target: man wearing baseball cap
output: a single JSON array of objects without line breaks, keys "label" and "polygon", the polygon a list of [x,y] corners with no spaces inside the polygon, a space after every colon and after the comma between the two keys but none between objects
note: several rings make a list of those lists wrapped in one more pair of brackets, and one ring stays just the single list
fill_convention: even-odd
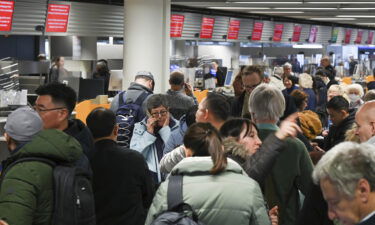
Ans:
[{"label": "man wearing baseball cap", "polygon": [[0,224],[7,223],[13,225],[35,224],[44,225],[48,225],[52,223],[52,215],[54,207],[53,184],[53,168],[45,163],[39,161],[31,160],[32,157],[44,158],[58,162],[71,164],[77,161],[83,154],[81,146],[75,138],[66,134],[62,131],[54,129],[50,129],[42,130],[43,123],[37,112],[28,107],[23,107],[16,110],[9,115],[5,127],[5,136],[10,153],[10,156],[2,162],[3,168],[0,181]]}]

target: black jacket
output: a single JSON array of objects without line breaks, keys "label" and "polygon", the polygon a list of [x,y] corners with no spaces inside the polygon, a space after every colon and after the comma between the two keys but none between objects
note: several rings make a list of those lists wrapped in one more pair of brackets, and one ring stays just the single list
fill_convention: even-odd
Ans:
[{"label": "black jacket", "polygon": [[337,126],[333,125],[329,128],[329,132],[327,137],[324,140],[324,150],[328,151],[329,150],[336,145],[344,141],[345,139],[345,135],[346,131],[350,129],[355,120],[355,116],[356,110],[353,109],[349,111],[349,116],[346,118],[338,125]]},{"label": "black jacket", "polygon": [[372,90],[375,89],[375,81],[372,81],[367,84],[368,90]]},{"label": "black jacket", "polygon": [[298,218],[297,225],[333,225],[333,223],[328,217],[327,210],[328,212],[328,207],[326,202],[323,197],[320,187],[317,185],[313,184],[311,189],[309,193],[306,197],[304,201],[303,206],[301,210]]},{"label": "black jacket", "polygon": [[135,151],[120,147],[112,140],[101,140],[95,143],[95,151],[90,161],[93,172],[93,188],[95,200],[97,225],[143,225],[147,215],[147,211],[152,201],[154,193],[153,186],[148,171],[147,165],[142,155]]},{"label": "black jacket", "polygon": [[357,225],[374,225],[375,223],[375,215],[372,216],[368,219],[367,220],[360,223]]},{"label": "black jacket", "polygon": [[244,99],[245,97],[246,91],[242,91],[244,92],[238,97],[236,97],[232,100],[231,105],[231,116],[234,117],[241,117],[242,112],[243,108]]}]

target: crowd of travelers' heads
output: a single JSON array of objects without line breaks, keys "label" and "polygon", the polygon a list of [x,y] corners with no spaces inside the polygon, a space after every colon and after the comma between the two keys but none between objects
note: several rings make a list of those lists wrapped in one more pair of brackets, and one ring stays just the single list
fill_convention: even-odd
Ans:
[{"label": "crowd of travelers' heads", "polygon": [[295,104],[299,111],[303,111],[307,106],[308,98],[308,93],[307,95],[304,91],[297,89],[293,91],[292,91],[291,95],[294,99]]},{"label": "crowd of travelers' heads", "polygon": [[52,84],[43,85],[37,88],[35,92],[38,96],[36,100],[34,108],[39,114],[43,122],[45,129],[61,129],[61,127],[64,122],[66,123],[75,107],[77,99],[75,91],[71,88],[64,84],[60,83],[50,83]]},{"label": "crowd of travelers' heads", "polygon": [[293,87],[297,84],[298,84],[298,78],[294,76],[290,75],[286,75],[288,76],[284,76],[283,80],[284,86],[288,89],[292,88]]},{"label": "crowd of travelers' heads", "polygon": [[249,93],[250,93],[259,85],[260,85],[263,79],[263,73],[260,67],[252,65],[252,66],[246,66],[242,72],[242,81],[244,89]]},{"label": "crowd of travelers' heads", "polygon": [[189,128],[185,134],[183,142],[185,146],[185,153],[187,157],[192,156],[211,156],[213,162],[213,166],[209,173],[213,174],[217,174],[221,172],[226,169],[227,163],[227,159],[224,153],[223,149],[222,140],[218,131],[211,124],[207,123],[195,123]]},{"label": "crowd of travelers' heads", "polygon": [[358,144],[350,142],[344,142],[334,147],[324,155],[315,168],[313,175],[314,182],[320,185],[325,199],[328,205],[328,215],[331,220],[337,219],[345,224],[357,224],[363,217],[363,211],[368,209],[368,205],[372,204],[372,200],[375,189],[375,146],[368,144]]},{"label": "crowd of travelers' heads", "polygon": [[342,96],[334,96],[327,104],[327,111],[333,124],[337,126],[338,125],[349,115],[349,102]]},{"label": "crowd of travelers' heads", "polygon": [[116,122],[116,117],[114,113],[110,110],[100,107],[99,107],[90,112],[86,119],[86,123],[92,134],[94,139],[98,139],[100,138],[113,136],[116,137],[117,135],[117,130],[118,128]]},{"label": "crowd of travelers' heads", "polygon": [[144,86],[148,88],[152,91],[154,90],[155,84],[154,78],[152,74],[150,72],[146,71],[139,71],[135,76],[135,82]]},{"label": "crowd of travelers' heads", "polygon": [[165,96],[161,94],[155,94],[148,98],[147,105],[146,103],[148,115],[149,117],[157,118],[157,126],[159,127],[163,127],[163,125],[168,118],[169,110],[168,104],[167,100]]},{"label": "crowd of travelers' heads", "polygon": [[221,128],[220,127],[220,132],[223,138],[232,138],[238,143],[242,145],[246,148],[248,155],[251,155],[255,153],[260,147],[262,143],[258,136],[258,130],[256,126],[253,122],[248,119],[240,118],[234,118],[225,122]]},{"label": "crowd of travelers' heads", "polygon": [[251,93],[249,102],[250,112],[252,116],[256,123],[261,123],[265,121],[269,123],[276,123],[283,114],[285,109],[285,99],[282,93],[278,88],[271,85],[265,84],[261,84]]},{"label": "crowd of travelers' heads", "polygon": [[369,140],[371,137],[375,136],[375,101],[369,101],[362,105],[358,110],[355,116],[355,120],[357,125],[357,129],[356,133],[359,137],[361,141],[361,142],[365,142]]},{"label": "crowd of travelers' heads", "polygon": [[363,99],[365,102],[371,101],[375,100],[375,90],[369,90],[365,95]]},{"label": "crowd of travelers' heads", "polygon": [[199,122],[225,122],[228,118],[230,115],[230,106],[229,104],[224,97],[218,94],[210,93],[209,93],[205,99],[204,98],[200,104],[199,103],[198,109],[196,113],[196,121]]}]

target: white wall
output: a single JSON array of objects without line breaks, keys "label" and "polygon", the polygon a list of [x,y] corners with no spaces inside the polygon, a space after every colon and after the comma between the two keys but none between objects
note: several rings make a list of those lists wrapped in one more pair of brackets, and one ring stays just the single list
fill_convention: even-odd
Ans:
[{"label": "white wall", "polygon": [[238,44],[233,45],[235,46],[221,46],[217,45],[205,46],[198,46],[198,57],[202,57],[205,56],[211,58],[223,59],[222,60],[222,66],[230,68],[232,67],[232,60],[233,62],[233,66],[234,68],[238,67],[238,59],[240,50],[238,49],[240,48]]},{"label": "white wall", "polygon": [[97,47],[97,58],[100,59],[123,59],[123,45],[118,45],[102,44],[98,44]]}]

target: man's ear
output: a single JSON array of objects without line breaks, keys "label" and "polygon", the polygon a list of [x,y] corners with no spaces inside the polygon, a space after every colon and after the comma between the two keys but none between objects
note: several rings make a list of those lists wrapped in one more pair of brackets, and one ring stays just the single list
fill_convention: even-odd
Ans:
[{"label": "man's ear", "polygon": [[119,127],[117,123],[114,127],[113,131],[112,132],[113,135],[117,137],[118,133],[118,132]]},{"label": "man's ear", "polygon": [[371,187],[369,183],[366,179],[362,178],[358,181],[357,185],[356,192],[357,193],[359,197],[361,202],[366,203],[368,202],[369,196],[371,192]]},{"label": "man's ear", "polygon": [[6,141],[9,145],[9,143],[11,140],[10,136],[5,132],[4,135]]}]

